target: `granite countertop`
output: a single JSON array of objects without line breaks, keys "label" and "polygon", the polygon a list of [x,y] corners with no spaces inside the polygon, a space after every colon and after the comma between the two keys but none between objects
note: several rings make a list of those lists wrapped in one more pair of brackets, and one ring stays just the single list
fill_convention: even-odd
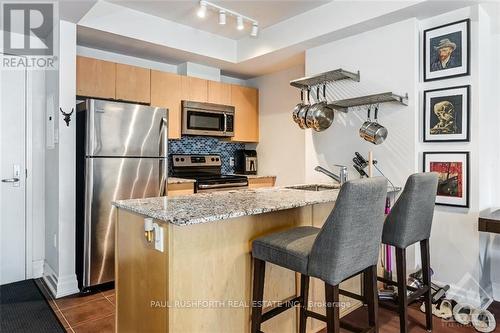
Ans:
[{"label": "granite countertop", "polygon": [[169,184],[173,184],[190,183],[194,183],[197,181],[193,179],[178,178],[176,177],[168,177],[167,179],[167,183]]},{"label": "granite countertop", "polygon": [[334,188],[322,191],[312,191],[292,189],[280,187],[249,190],[240,190],[204,193],[175,197],[162,197],[143,199],[120,200],[113,203],[116,207],[180,226],[212,222],[232,218],[283,210],[321,203],[334,202],[337,197],[339,190]]}]

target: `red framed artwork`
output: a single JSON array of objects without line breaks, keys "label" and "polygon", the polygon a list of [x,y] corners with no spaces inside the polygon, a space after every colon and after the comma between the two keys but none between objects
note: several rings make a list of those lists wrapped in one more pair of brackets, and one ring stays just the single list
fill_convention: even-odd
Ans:
[{"label": "red framed artwork", "polygon": [[436,204],[459,207],[469,207],[469,152],[424,152],[424,172],[436,172],[438,175],[438,184],[436,200]]}]

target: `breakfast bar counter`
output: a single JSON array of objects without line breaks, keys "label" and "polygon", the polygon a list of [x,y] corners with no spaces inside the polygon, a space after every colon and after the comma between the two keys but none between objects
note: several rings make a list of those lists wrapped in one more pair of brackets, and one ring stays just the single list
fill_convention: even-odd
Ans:
[{"label": "breakfast bar counter", "polygon": [[[117,332],[152,332],[229,333],[250,331],[252,265],[251,256],[251,244],[254,239],[267,234],[298,226],[321,226],[332,209],[339,190],[332,186],[314,186],[283,187],[206,193],[171,198],[165,197],[119,201],[113,203],[119,212],[116,226],[115,271],[116,282]],[[264,297],[266,304],[271,306],[274,302],[296,296],[299,291],[298,275],[291,271],[268,263]],[[288,311],[262,325],[265,333],[280,332],[296,332],[298,327],[297,311]],[[323,312],[320,304],[324,299],[323,283],[311,279],[310,300],[319,302],[313,310]],[[342,285],[344,289],[359,292],[359,278],[353,278]],[[321,321],[309,320],[307,332],[316,332],[325,326]],[[341,314],[345,314],[360,305],[353,300],[341,309]],[[145,233],[145,227],[152,224],[156,232]]]}]

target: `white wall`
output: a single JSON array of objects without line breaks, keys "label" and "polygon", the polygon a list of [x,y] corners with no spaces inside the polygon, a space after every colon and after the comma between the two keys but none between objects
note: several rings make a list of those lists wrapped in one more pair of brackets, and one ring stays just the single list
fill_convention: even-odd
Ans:
[{"label": "white wall", "polygon": [[249,80],[249,85],[259,88],[259,108],[260,140],[257,146],[258,160],[258,170],[259,174],[277,175],[277,185],[282,185],[303,183],[305,175],[303,162],[305,149],[304,134],[293,122],[291,118],[291,111],[299,100],[299,92],[289,85],[289,81],[304,76],[304,66],[298,66],[286,70]]},{"label": "white wall", "polygon": [[66,113],[75,108],[76,84],[76,25],[65,21],[60,21],[59,32],[59,48],[58,53],[59,70],[47,72],[47,98],[54,97],[54,114],[58,136],[58,141],[53,149],[46,149],[46,210],[45,255],[44,278],[49,288],[56,297],[61,297],[78,292],[75,270],[75,121],[76,116],[73,112],[72,120],[69,127],[64,122],[58,108],[62,108]]},{"label": "white wall", "polygon": [[306,54],[306,76],[339,68],[354,71],[361,70],[361,82],[341,81],[331,86],[327,93],[329,100],[351,97],[381,92],[392,91],[398,94],[409,94],[409,105],[385,104],[380,106],[379,115],[379,122],[388,128],[389,134],[383,145],[375,146],[359,138],[358,131],[367,116],[366,108],[351,110],[345,114],[336,112],[334,122],[331,127],[323,132],[318,133],[311,130],[306,130],[306,147],[305,172],[307,181],[332,181],[327,177],[314,171],[316,164],[335,171],[334,163],[349,166],[349,171],[353,177],[358,177],[357,172],[352,168],[354,152],[358,151],[365,156],[371,150],[385,174],[397,185],[403,185],[408,174],[416,169],[415,143],[417,114],[416,92],[417,72],[416,68],[418,56],[417,43],[418,37],[416,20],[411,19],[308,50]]}]

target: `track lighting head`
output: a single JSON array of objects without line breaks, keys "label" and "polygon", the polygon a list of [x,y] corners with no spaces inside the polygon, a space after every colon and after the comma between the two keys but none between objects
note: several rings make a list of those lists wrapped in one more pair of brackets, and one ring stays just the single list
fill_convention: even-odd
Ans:
[{"label": "track lighting head", "polygon": [[239,30],[243,30],[244,28],[243,18],[242,16],[238,16],[237,19],[237,29]]},{"label": "track lighting head", "polygon": [[200,6],[198,10],[197,15],[198,17],[203,18],[206,16],[207,9],[207,5],[206,1],[201,0],[200,2]]},{"label": "track lighting head", "polygon": [[219,24],[221,25],[225,25],[226,23],[226,11],[224,10],[220,10],[219,13]]},{"label": "track lighting head", "polygon": [[252,25],[252,27],[250,35],[253,37],[257,37],[258,33],[258,24],[254,22]]}]

